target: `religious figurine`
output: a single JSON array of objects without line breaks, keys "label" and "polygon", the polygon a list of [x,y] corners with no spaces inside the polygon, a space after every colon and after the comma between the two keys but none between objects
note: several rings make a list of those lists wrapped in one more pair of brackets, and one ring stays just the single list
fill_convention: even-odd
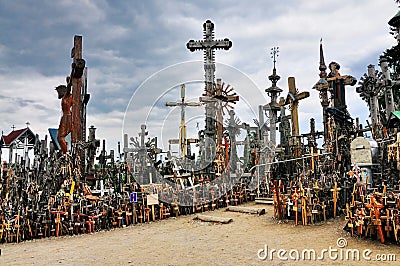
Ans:
[{"label": "religious figurine", "polygon": [[60,85],[56,87],[58,94],[58,99],[61,99],[62,115],[59,126],[58,130],[58,134],[57,138],[61,149],[64,155],[67,151],[67,144],[65,138],[72,130],[72,114],[71,110],[72,104],[72,99],[71,88],[70,77],[67,77],[67,86],[63,85]]}]

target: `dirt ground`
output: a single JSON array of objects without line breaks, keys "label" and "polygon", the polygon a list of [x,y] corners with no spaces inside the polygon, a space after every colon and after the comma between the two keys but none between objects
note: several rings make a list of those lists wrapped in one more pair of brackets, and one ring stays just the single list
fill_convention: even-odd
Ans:
[{"label": "dirt ground", "polygon": [[[232,218],[232,222],[228,224],[222,224],[203,222],[193,219],[195,215],[183,216],[160,221],[86,235],[74,236],[55,237],[16,244],[1,244],[0,265],[159,265],[367,265],[399,265],[400,257],[400,246],[392,244],[382,244],[376,240],[364,239],[349,236],[342,228],[344,224],[343,218],[338,218],[330,221],[326,224],[306,226],[294,226],[292,221],[278,223],[272,218],[273,207],[268,205],[257,205],[250,203],[244,206],[261,207],[266,209],[267,213],[261,216],[232,212],[227,212],[223,209],[205,213],[208,215]],[[388,259],[388,254],[395,254],[398,262],[387,262],[383,263],[376,260],[376,255]],[[347,242],[347,246],[339,248],[336,241],[342,236]],[[360,256],[360,261],[354,260],[352,253],[347,251],[358,249]],[[314,249],[316,253],[316,260],[308,260],[310,255],[309,249]],[[277,252],[270,253],[272,249],[278,250],[283,249],[280,254],[282,259],[278,258]],[[364,259],[363,251],[370,248],[371,253],[365,253]],[[268,256],[264,259],[266,247],[268,247]],[[328,251],[323,254],[324,249],[331,250],[331,255]],[[346,259],[346,253],[350,255],[350,259]],[[304,251],[305,260],[301,260]]]}]

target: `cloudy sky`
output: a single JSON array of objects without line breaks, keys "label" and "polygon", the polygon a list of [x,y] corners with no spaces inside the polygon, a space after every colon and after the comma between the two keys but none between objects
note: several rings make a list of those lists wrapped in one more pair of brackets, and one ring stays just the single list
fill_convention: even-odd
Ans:
[{"label": "cloudy sky", "polygon": [[[300,120],[302,133],[308,130],[308,120],[312,117],[316,118],[318,130],[322,130],[320,106],[317,93],[311,89],[318,79],[319,44],[322,37],[326,63],[336,60],[341,66],[341,74],[352,75],[358,79],[366,72],[368,64],[378,65],[378,57],[386,49],[396,44],[389,32],[388,20],[396,14],[398,9],[394,1],[359,0],[299,1],[208,1],[162,1],[46,0],[40,1],[0,0],[0,129],[7,135],[13,125],[22,129],[29,120],[31,129],[43,139],[48,129],[57,127],[60,119],[60,103],[53,88],[65,82],[65,76],[69,74],[71,62],[70,54],[75,34],[83,36],[83,56],[88,66],[88,90],[91,96],[88,108],[88,126],[93,125],[97,128],[97,137],[108,139],[107,149],[115,149],[118,141],[122,141],[122,132],[136,136],[140,129],[140,124],[160,117],[157,109],[170,110],[161,117],[164,127],[176,131],[179,111],[161,106],[167,100],[179,99],[179,84],[188,82],[187,94],[189,99],[196,101],[201,91],[197,93],[195,87],[200,89],[203,72],[201,61],[203,57],[202,51],[191,53],[185,46],[190,39],[202,39],[202,25],[208,18],[214,22],[216,39],[228,37],[234,44],[229,51],[220,50],[216,52],[217,68],[216,76],[233,86],[250,109],[257,109],[257,105],[268,103],[264,90],[271,85],[268,76],[272,71],[272,61],[269,54],[271,47],[279,46],[280,53],[277,64],[278,74],[282,77],[277,86],[283,89],[283,95],[287,95],[287,77],[293,76],[300,91],[310,91],[311,97],[300,102]],[[347,101],[352,117],[359,117],[363,125],[368,117],[366,106],[355,92],[355,87],[348,87],[347,92]],[[242,114],[241,120],[249,123],[253,120]],[[159,128],[153,132],[149,125],[150,135],[159,135]],[[238,107],[238,117],[244,108]],[[135,111],[125,116],[127,110]]]}]

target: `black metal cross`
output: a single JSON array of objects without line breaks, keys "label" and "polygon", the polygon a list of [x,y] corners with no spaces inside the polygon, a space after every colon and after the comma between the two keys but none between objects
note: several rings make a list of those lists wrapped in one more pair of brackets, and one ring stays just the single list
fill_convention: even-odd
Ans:
[{"label": "black metal cross", "polygon": [[[204,50],[204,59],[205,81],[205,96],[213,97],[216,91],[214,79],[215,81],[215,49],[222,49],[229,50],[233,43],[227,38],[220,40],[214,40],[214,24],[208,19],[203,25],[204,39],[199,41],[190,40],[186,46],[192,52],[199,50]],[[216,137],[216,110],[215,103],[211,102],[212,103],[206,103],[205,110],[206,108],[205,131],[205,146],[206,150],[203,154],[207,157],[203,158],[208,163],[212,161],[215,155],[215,143],[214,145]]]}]

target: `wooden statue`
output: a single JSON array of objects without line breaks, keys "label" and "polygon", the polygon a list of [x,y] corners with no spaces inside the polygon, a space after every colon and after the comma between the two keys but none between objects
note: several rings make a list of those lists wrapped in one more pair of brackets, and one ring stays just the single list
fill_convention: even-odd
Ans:
[{"label": "wooden statue", "polygon": [[68,76],[67,80],[69,85],[60,85],[56,87],[58,94],[58,98],[61,99],[62,115],[59,126],[58,130],[58,134],[57,138],[61,149],[64,155],[67,151],[67,144],[65,138],[72,130],[72,114],[71,109],[72,105],[72,101],[71,86],[70,79]]}]

